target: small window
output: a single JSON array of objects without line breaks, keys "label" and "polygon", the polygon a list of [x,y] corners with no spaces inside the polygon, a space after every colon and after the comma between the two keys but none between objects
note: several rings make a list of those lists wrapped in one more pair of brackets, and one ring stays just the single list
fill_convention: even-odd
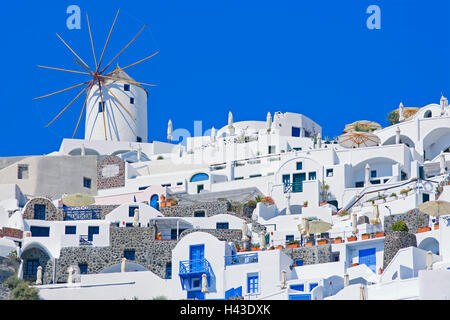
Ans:
[{"label": "small window", "polygon": [[136,142],[142,142],[142,138],[138,136],[137,135]]},{"label": "small window", "polygon": [[76,226],[65,226],[65,234],[76,234]]},{"label": "small window", "polygon": [[169,261],[166,265],[165,271],[166,269],[166,274],[165,278],[167,279],[171,279],[172,277],[172,263],[170,262]]},{"label": "small window", "polygon": [[294,235],[286,235],[286,242],[293,241],[294,241]]},{"label": "small window", "polygon": [[216,229],[229,229],[229,223],[227,222],[217,222],[216,225]]},{"label": "small window", "polygon": [[80,274],[88,274],[88,265],[86,263],[82,263],[78,265],[80,270]]},{"label": "small window", "polygon": [[371,170],[371,174],[370,172],[371,176],[371,178],[376,178],[377,176],[377,171],[375,170]]},{"label": "small window", "polygon": [[268,154],[275,154],[276,150],[276,146],[273,145],[269,145],[268,148]]},{"label": "small window", "polygon": [[183,185],[183,182],[177,182],[177,186]]},{"label": "small window", "polygon": [[263,175],[259,174],[253,174],[255,175],[250,175],[249,178],[261,177]]},{"label": "small window", "polygon": [[134,217],[135,211],[136,209],[140,209],[139,208],[138,206],[129,206],[129,217]]},{"label": "small window", "polygon": [[316,172],[309,172],[308,175],[308,179],[311,180],[316,180]]},{"label": "small window", "polygon": [[200,279],[192,279],[192,286],[193,288],[197,288],[200,287]]},{"label": "small window", "polygon": [[300,128],[298,127],[292,127],[292,136],[295,137],[300,137]]},{"label": "small window", "polygon": [[197,193],[199,193],[204,189],[204,185],[203,184],[199,184],[198,186],[197,184]]},{"label": "small window", "polygon": [[424,118],[431,118],[432,116],[432,111],[431,110],[427,110],[424,115]]},{"label": "small window", "polygon": [[99,113],[103,112],[104,108],[104,101],[102,104],[101,100],[98,105],[99,107],[98,111]]},{"label": "small window", "polygon": [[248,274],[247,275],[247,293],[257,293],[259,290],[259,278],[257,273],[250,273]]},{"label": "small window", "polygon": [[297,151],[301,151],[303,149],[300,147],[294,147],[293,150]]},{"label": "small window", "polygon": [[333,169],[327,169],[326,172],[326,176],[329,177],[333,177]]},{"label": "small window", "polygon": [[46,218],[46,206],[42,204],[35,204],[34,207],[34,219],[39,220],[45,220]]},{"label": "small window", "polygon": [[167,184],[161,184],[162,187],[171,187],[171,184],[169,183]]},{"label": "small window", "polygon": [[29,169],[28,165],[24,164],[19,164],[18,167],[18,179],[28,179],[29,177]]},{"label": "small window", "polygon": [[298,284],[296,285],[292,285],[289,287],[293,290],[300,291],[304,291],[304,284]]},{"label": "small window", "polygon": [[124,84],[124,91],[130,91],[130,85],[128,84]]},{"label": "small window", "polygon": [[296,165],[296,170],[302,170],[302,162],[297,162]]},{"label": "small window", "polygon": [[362,181],[357,182],[355,184],[355,188],[360,188],[364,187],[364,182]]},{"label": "small window", "polygon": [[31,226],[30,229],[33,238],[34,237],[49,237],[49,233],[50,229],[49,227]]},{"label": "small window", "polygon": [[242,180],[245,178],[243,177],[235,177],[234,180]]},{"label": "small window", "polygon": [[139,187],[138,190],[144,190],[148,188],[150,186],[141,186],[143,187]]},{"label": "small window", "polygon": [[124,257],[128,260],[135,260],[135,250],[124,250]]},{"label": "small window", "polygon": [[91,186],[91,179],[86,177],[84,177],[83,180],[83,185],[85,188],[89,188],[90,190]]},{"label": "small window", "polygon": [[133,223],[126,223],[126,227],[133,227]]},{"label": "small window", "polygon": [[132,97],[130,97],[130,104],[134,104],[135,99]]},{"label": "small window", "polygon": [[194,217],[205,217],[205,211],[203,210],[199,210],[194,212]]},{"label": "small window", "polygon": [[295,260],[295,264],[298,266],[303,266],[303,260],[301,259],[297,259],[299,260]]}]

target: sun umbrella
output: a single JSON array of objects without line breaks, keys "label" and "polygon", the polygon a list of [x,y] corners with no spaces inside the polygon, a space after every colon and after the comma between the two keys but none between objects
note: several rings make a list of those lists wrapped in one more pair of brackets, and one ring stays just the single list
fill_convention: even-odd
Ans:
[{"label": "sun umbrella", "polygon": [[42,285],[42,267],[40,266],[38,266],[37,270],[36,285]]},{"label": "sun umbrella", "polygon": [[285,289],[287,286],[287,277],[286,273],[287,274],[285,270],[282,270],[281,279],[281,289]]},{"label": "sun umbrella", "polygon": [[309,234],[309,220],[306,218],[302,218],[301,223],[302,224],[298,225],[298,229],[304,236],[308,236]]},{"label": "sun umbrella", "polygon": [[372,133],[366,132],[354,132],[352,131],[339,136],[339,143],[342,147],[347,148],[352,148],[369,147],[378,145],[381,142],[378,136]]},{"label": "sun umbrella", "polygon": [[418,207],[419,211],[420,211],[431,216],[438,217],[444,215],[450,214],[450,202],[439,200],[435,200],[437,201],[430,201],[423,203]]},{"label": "sun umbrella", "polygon": [[127,259],[124,257],[123,259],[122,257],[121,264],[121,272],[126,272],[126,263]]},{"label": "sun umbrella", "polygon": [[427,270],[432,270],[432,253],[433,252],[429,251],[428,250],[426,260]]},{"label": "sun umbrella", "polygon": [[87,206],[91,205],[95,203],[95,201],[94,197],[88,195],[80,194],[69,194],[71,195],[64,196],[62,199],[63,204],[67,206],[76,207]]},{"label": "sun umbrella", "polygon": [[321,233],[325,232],[331,229],[332,225],[330,223],[320,220],[315,220],[310,222],[309,221],[309,226],[308,231],[310,234]]},{"label": "sun umbrella", "polygon": [[365,287],[362,283],[360,286],[360,300],[366,300]]},{"label": "sun umbrella", "polygon": [[139,209],[136,208],[134,211],[134,214],[133,227],[138,227],[139,225]]},{"label": "sun umbrella", "polygon": [[208,293],[207,277],[206,274],[203,274],[202,277],[202,283],[201,292],[204,293]]},{"label": "sun umbrella", "polygon": [[378,224],[380,223],[379,216],[379,209],[378,205],[375,204],[373,207],[374,224]]},{"label": "sun umbrella", "polygon": [[247,235],[248,231],[247,224],[244,220],[242,227],[242,237],[241,241],[249,241],[249,239]]}]

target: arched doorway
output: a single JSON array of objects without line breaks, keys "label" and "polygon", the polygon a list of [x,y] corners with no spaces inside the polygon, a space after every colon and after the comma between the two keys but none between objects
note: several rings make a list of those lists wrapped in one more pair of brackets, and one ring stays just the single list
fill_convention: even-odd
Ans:
[{"label": "arched doorway", "polygon": [[430,251],[434,254],[438,254],[439,250],[439,243],[436,239],[432,237],[428,237],[423,240],[422,241],[419,245],[418,248],[428,251]]},{"label": "arched doorway", "polygon": [[159,201],[159,196],[156,194],[155,194],[151,196],[150,201],[150,206],[156,209],[157,210],[159,210],[159,204],[158,199]]}]

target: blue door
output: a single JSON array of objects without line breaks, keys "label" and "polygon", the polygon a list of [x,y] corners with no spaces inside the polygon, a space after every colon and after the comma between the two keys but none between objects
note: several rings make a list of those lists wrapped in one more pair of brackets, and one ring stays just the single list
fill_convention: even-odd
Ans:
[{"label": "blue door", "polygon": [[159,210],[159,206],[158,201],[159,197],[156,194],[152,196],[150,200],[150,206],[156,209],[157,210]]},{"label": "blue door", "polygon": [[97,226],[89,226],[88,229],[88,241],[93,241],[93,235],[95,234],[99,234],[99,227]]},{"label": "blue door", "polygon": [[296,193],[297,192],[302,192],[303,190],[303,181],[306,180],[306,173],[299,173],[297,174],[293,174],[293,187],[292,192]]},{"label": "blue door", "polygon": [[376,272],[376,249],[374,248],[368,248],[370,249],[359,250],[359,264],[365,264],[374,272]]},{"label": "blue door", "polygon": [[190,268],[190,272],[201,272],[203,269],[203,263],[202,259],[204,259],[204,245],[202,244],[200,245],[194,245],[190,246]]}]

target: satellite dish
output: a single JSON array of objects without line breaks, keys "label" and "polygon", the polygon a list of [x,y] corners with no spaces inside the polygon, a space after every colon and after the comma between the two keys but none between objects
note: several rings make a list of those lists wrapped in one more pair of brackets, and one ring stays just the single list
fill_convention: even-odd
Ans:
[{"label": "satellite dish", "polygon": [[62,199],[63,204],[67,206],[76,207],[87,206],[91,205],[95,203],[95,201],[94,197],[88,195],[78,194],[72,194],[70,195],[64,196]]}]

